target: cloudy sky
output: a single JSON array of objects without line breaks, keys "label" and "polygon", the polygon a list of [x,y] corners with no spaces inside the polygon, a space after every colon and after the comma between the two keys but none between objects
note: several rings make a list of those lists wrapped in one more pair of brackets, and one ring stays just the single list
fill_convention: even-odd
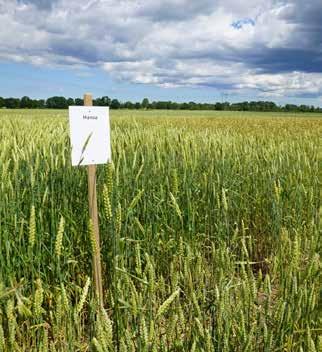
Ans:
[{"label": "cloudy sky", "polygon": [[141,100],[145,97],[155,100],[235,101],[265,99],[282,103],[289,102],[311,104],[322,106],[322,0],[316,0],[154,0],[0,0],[0,96],[18,96],[27,95],[37,98],[43,98],[53,95],[78,96],[89,90],[96,96],[107,95],[124,100]]}]

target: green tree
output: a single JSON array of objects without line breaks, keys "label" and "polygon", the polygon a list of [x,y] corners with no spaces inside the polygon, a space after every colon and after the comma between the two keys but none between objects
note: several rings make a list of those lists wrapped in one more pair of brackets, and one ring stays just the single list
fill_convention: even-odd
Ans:
[{"label": "green tree", "polygon": [[48,108],[55,109],[67,109],[68,107],[67,101],[65,97],[55,96],[54,97],[48,98],[46,103],[46,107]]},{"label": "green tree", "polygon": [[72,106],[75,105],[75,102],[73,98],[68,98],[67,100],[67,104],[68,106]]},{"label": "green tree", "polygon": [[128,101],[124,103],[124,108],[129,109],[133,109],[134,108],[134,104],[132,102]]},{"label": "green tree", "polygon": [[39,108],[41,109],[45,108],[45,100],[43,99],[38,99],[40,100],[36,100],[34,101],[36,105],[35,108]]},{"label": "green tree", "polygon": [[100,106],[110,106],[111,104],[111,100],[108,96],[104,96],[100,98],[98,98],[95,100],[95,104],[93,105]]},{"label": "green tree", "polygon": [[20,99],[16,98],[6,98],[5,101],[5,107],[9,108],[10,109],[16,109],[20,107]]},{"label": "green tree", "polygon": [[20,108],[32,108],[33,102],[28,96],[25,96],[21,98],[20,104]]},{"label": "green tree", "polygon": [[116,99],[113,99],[111,102],[111,106],[110,104],[111,109],[119,109],[121,106],[120,102]]},{"label": "green tree", "polygon": [[148,98],[145,98],[143,99],[141,104],[142,108],[147,109],[149,106],[149,102]]}]

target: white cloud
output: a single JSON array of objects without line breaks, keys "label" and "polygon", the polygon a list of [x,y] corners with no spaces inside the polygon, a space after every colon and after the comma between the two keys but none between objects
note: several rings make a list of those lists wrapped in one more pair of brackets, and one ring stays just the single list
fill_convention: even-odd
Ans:
[{"label": "white cloud", "polygon": [[252,89],[259,90],[270,96],[281,96],[290,95],[294,96],[299,95],[305,92],[305,94],[317,95],[321,92],[322,82],[322,73],[315,73],[291,72],[293,73],[281,74],[267,74],[247,75],[243,78],[241,83],[237,85],[237,88],[242,89]]},{"label": "white cloud", "polygon": [[[311,0],[310,5],[302,6],[301,1],[248,0],[247,4],[230,0],[166,0],[162,1],[152,0],[54,0],[0,0],[0,59],[43,65],[98,66],[117,79],[138,83],[159,85],[164,87],[187,86],[211,86],[223,90],[238,90],[249,89],[267,94],[286,95],[309,94],[319,96],[322,92],[322,63],[318,56],[322,49],[319,16],[312,16],[322,8],[318,0]],[[242,23],[237,29],[232,23]]]}]

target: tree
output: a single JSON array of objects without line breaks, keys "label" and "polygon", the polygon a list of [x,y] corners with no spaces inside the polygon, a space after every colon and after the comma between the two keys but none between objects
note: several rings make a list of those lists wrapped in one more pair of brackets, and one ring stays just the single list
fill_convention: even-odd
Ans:
[{"label": "tree", "polygon": [[295,112],[297,110],[297,106],[293,104],[286,104],[285,107],[285,111],[290,112]]},{"label": "tree", "polygon": [[103,105],[104,106],[110,106],[111,104],[111,100],[108,96],[104,96],[101,98]]},{"label": "tree", "polygon": [[111,104],[111,100],[108,96],[104,96],[100,98],[98,98],[95,100],[95,104],[93,105],[102,106],[110,106]]},{"label": "tree", "polygon": [[[128,101],[123,103],[116,99],[111,100],[108,96],[103,96],[94,100],[93,101],[93,105],[102,106],[109,106],[113,109],[138,109],[142,108],[146,109],[191,110],[216,110],[239,111],[252,111],[269,112],[274,111],[297,112],[313,112],[317,113],[322,112],[322,108],[306,105],[285,104],[284,106],[275,103],[271,101],[246,101],[234,103],[225,102],[207,103],[198,103],[191,101],[189,102],[179,103],[171,101],[154,101],[150,104],[148,98],[144,98],[141,103]],[[79,98],[74,99],[70,98],[66,99],[65,97],[59,96],[50,97],[46,101],[42,99],[38,100],[29,98],[28,96],[25,96],[20,99],[9,97],[11,98],[4,98],[0,97],[0,108],[9,108],[13,109],[20,108],[40,108],[65,109],[72,105],[83,106],[83,99]]]},{"label": "tree", "polygon": [[147,109],[149,106],[149,102],[148,98],[145,98],[143,99],[141,104],[142,108]]},{"label": "tree", "polygon": [[168,107],[168,102],[166,101],[159,101],[157,102],[156,103],[156,109],[167,109]]},{"label": "tree", "polygon": [[188,110],[189,108],[189,104],[185,102],[181,104],[180,109],[183,110]]},{"label": "tree", "polygon": [[67,101],[65,97],[53,96],[55,97],[48,98],[46,103],[46,107],[48,108],[55,109],[67,109],[68,107]]},{"label": "tree", "polygon": [[187,104],[189,105],[189,109],[192,110],[196,110],[196,103],[195,103],[191,101]]},{"label": "tree", "polygon": [[75,102],[73,98],[68,98],[67,100],[67,104],[68,106],[72,106],[75,105]]},{"label": "tree", "polygon": [[84,104],[83,99],[77,98],[75,100],[75,105],[78,106],[82,106]]},{"label": "tree", "polygon": [[5,106],[10,109],[16,109],[20,107],[20,99],[16,98],[6,98],[5,101]]},{"label": "tree", "polygon": [[117,99],[113,99],[111,102],[111,106],[110,104],[111,109],[119,109],[121,105],[119,101]]},{"label": "tree", "polygon": [[124,108],[129,109],[133,109],[134,108],[134,104],[132,102],[128,101],[124,103]]},{"label": "tree", "polygon": [[28,96],[25,96],[21,98],[20,104],[20,108],[32,108],[33,102]]},{"label": "tree", "polygon": [[35,100],[34,103],[35,101],[35,106],[32,107],[43,109],[44,107],[45,109],[45,100],[43,99],[39,99],[41,100]]},{"label": "tree", "polygon": [[175,102],[171,102],[170,109],[177,110],[179,108],[179,104]]}]

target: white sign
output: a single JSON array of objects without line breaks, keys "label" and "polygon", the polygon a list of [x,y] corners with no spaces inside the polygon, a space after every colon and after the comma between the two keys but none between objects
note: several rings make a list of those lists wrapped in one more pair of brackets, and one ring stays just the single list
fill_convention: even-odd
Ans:
[{"label": "white sign", "polygon": [[106,163],[111,160],[110,132],[109,113],[109,107],[77,106],[69,106],[69,117],[72,161],[73,166],[83,165],[102,164]]}]

